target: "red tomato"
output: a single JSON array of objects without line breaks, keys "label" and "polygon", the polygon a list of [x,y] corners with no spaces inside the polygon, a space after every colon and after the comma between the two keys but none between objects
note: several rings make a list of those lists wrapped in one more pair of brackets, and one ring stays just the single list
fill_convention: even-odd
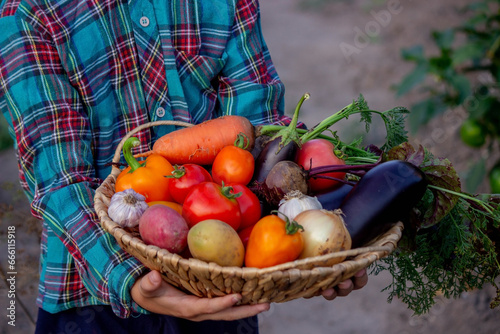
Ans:
[{"label": "red tomato", "polygon": [[248,241],[251,233],[254,227],[254,224],[243,229],[240,229],[238,233],[238,234],[245,248],[247,247]]},{"label": "red tomato", "polygon": [[199,165],[193,164],[185,164],[181,166],[175,165],[170,178],[170,182],[168,187],[170,194],[175,202],[182,204],[186,196],[193,186],[202,182],[212,181],[212,178],[210,174],[206,169]]},{"label": "red tomato", "polygon": [[190,228],[201,221],[209,219],[218,219],[228,224],[237,230],[241,223],[241,215],[238,203],[235,198],[232,188],[224,186],[223,187],[213,182],[203,182],[191,188],[184,201],[182,213]]},{"label": "red tomato", "polygon": [[218,153],[212,165],[212,175],[214,182],[219,184],[226,183],[237,183],[247,185],[253,176],[255,163],[253,155],[248,151],[242,148],[235,146],[226,146]]},{"label": "red tomato", "polygon": [[261,218],[262,212],[260,202],[256,194],[251,191],[247,186],[240,184],[228,184],[228,186],[232,186],[234,194],[241,193],[241,195],[235,198],[238,202],[241,214],[241,224],[238,230],[241,230],[249,226],[253,225]]},{"label": "red tomato", "polygon": [[[308,171],[312,167],[341,165],[345,165],[344,161],[336,156],[334,150],[334,146],[329,140],[319,138],[321,139],[313,139],[306,142],[302,146],[298,151],[295,160],[295,162]],[[341,184],[339,181],[321,178],[310,178],[308,181],[310,189],[313,193],[328,189],[332,189]],[[346,172],[332,172],[323,174],[322,175],[333,177],[339,179],[344,179]]]}]

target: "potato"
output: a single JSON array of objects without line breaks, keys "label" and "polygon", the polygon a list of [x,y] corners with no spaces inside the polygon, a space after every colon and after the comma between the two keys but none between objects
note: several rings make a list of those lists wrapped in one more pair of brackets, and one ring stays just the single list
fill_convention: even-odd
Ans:
[{"label": "potato", "polygon": [[193,257],[208,262],[214,262],[222,266],[235,266],[242,267],[244,259],[244,246],[236,231],[228,224],[222,221],[214,219],[210,219],[199,222],[190,229],[187,238],[188,247]]},{"label": "potato", "polygon": [[172,253],[180,253],[187,247],[187,237],[189,228],[184,218],[174,209],[162,204],[155,204],[147,209],[140,218],[139,223],[139,232],[144,242],[149,245],[154,245],[167,250]]}]

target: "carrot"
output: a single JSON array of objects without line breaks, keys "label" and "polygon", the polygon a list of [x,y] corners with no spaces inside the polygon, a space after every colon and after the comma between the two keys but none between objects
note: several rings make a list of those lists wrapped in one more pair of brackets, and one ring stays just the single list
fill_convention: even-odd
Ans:
[{"label": "carrot", "polygon": [[172,164],[176,164],[193,163],[203,165],[210,165],[219,151],[225,146],[234,145],[236,139],[239,133],[243,133],[248,139],[248,151],[253,148],[255,140],[255,133],[254,128],[248,119],[242,116],[230,115],[209,120],[191,127],[184,128],[174,131],[159,138],[153,145],[152,153],[160,154],[164,157]]}]

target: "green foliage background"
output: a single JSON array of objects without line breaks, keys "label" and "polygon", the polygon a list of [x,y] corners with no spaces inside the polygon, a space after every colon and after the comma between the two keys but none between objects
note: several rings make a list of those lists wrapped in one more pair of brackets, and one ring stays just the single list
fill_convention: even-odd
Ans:
[{"label": "green foliage background", "polygon": [[[415,89],[424,93],[422,99],[409,108],[411,112],[409,117],[410,131],[414,133],[434,118],[448,110],[463,108],[469,117],[461,123],[460,134],[464,143],[478,150],[484,150],[488,153],[474,163],[464,178],[464,185],[467,191],[474,192],[487,175],[486,162],[499,147],[500,129],[500,1],[496,0],[484,0],[471,3],[461,10],[467,18],[462,25],[432,32],[432,39],[439,52],[429,56],[422,45],[416,45],[401,51],[402,60],[414,63],[414,67],[395,88],[398,96],[406,94]],[[491,180],[493,170],[500,168],[500,160],[490,170]],[[492,184],[492,193],[499,191]]]}]

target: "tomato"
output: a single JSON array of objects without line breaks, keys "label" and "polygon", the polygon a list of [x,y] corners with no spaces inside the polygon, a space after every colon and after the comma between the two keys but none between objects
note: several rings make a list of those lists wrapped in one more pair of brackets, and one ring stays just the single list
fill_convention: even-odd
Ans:
[{"label": "tomato", "polygon": [[254,225],[252,225],[243,229],[239,229],[238,234],[245,248],[247,247],[248,241],[251,233],[253,229]]},{"label": "tomato", "polygon": [[226,146],[218,153],[212,165],[212,175],[214,182],[219,184],[226,183],[237,183],[247,185],[252,178],[255,166],[255,161],[253,155],[248,151],[242,148],[235,146]]},{"label": "tomato", "polygon": [[237,230],[241,223],[241,214],[239,206],[231,187],[221,186],[213,182],[203,182],[193,186],[185,198],[183,205],[183,216],[191,227],[204,220],[211,219],[215,219],[220,220],[228,224]]},{"label": "tomato", "polygon": [[249,226],[253,225],[261,218],[262,212],[261,205],[259,200],[256,194],[251,191],[247,186],[240,184],[229,184],[227,185],[233,188],[233,193],[241,193],[241,196],[236,197],[237,202],[238,202],[241,214],[241,222],[240,226],[238,230],[241,230]]},{"label": "tomato", "polygon": [[497,163],[490,171],[488,177],[489,175],[489,181],[492,195],[493,194],[500,194],[500,163]]},{"label": "tomato", "polygon": [[304,247],[304,241],[302,235],[299,231],[300,226],[295,222],[286,221],[275,215],[267,215],[258,221],[253,227],[247,244],[245,258],[245,265],[249,267],[264,268],[292,261],[298,258]]},{"label": "tomato", "polygon": [[212,181],[212,178],[210,174],[206,169],[199,165],[193,164],[185,164],[181,166],[175,165],[174,169],[169,177],[170,178],[169,189],[170,194],[175,202],[182,204],[186,196],[190,190],[193,186],[202,182]]},{"label": "tomato", "polygon": [[173,209],[179,213],[180,214],[182,214],[182,205],[181,205],[178,203],[170,201],[154,201],[152,202],[147,202],[148,206],[152,206],[157,204],[161,204],[169,207]]},{"label": "tomato", "polygon": [[472,147],[481,147],[486,141],[486,130],[484,126],[478,121],[474,119],[466,119],[462,124],[460,128],[460,136],[463,142]]},{"label": "tomato", "polygon": [[[310,140],[303,144],[296,154],[295,162],[306,170],[310,170],[313,167],[339,165],[345,165],[345,162],[341,159],[337,157],[334,151],[334,145],[328,140],[319,138]],[[310,189],[313,193],[329,189],[333,189],[343,183],[339,181],[321,178],[310,178],[308,182]],[[332,172],[323,174],[321,175],[332,177],[338,179],[344,179],[346,172]]]}]

